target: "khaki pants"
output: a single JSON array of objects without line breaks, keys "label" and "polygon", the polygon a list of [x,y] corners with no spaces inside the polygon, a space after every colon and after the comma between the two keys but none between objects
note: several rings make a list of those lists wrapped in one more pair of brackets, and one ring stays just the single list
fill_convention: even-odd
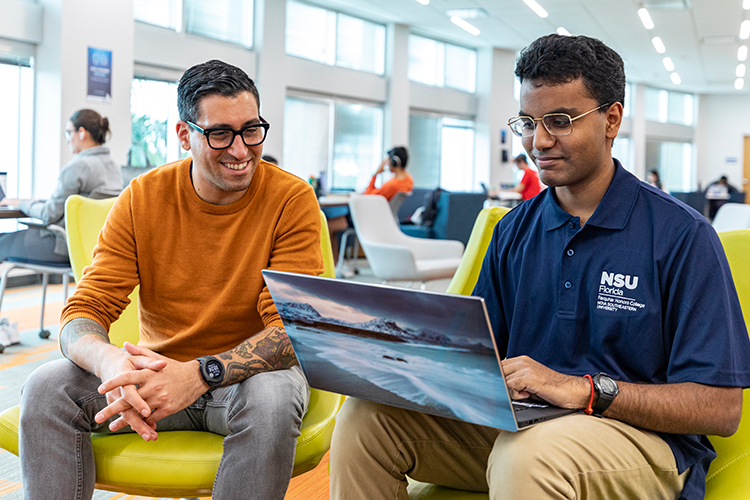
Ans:
[{"label": "khaki pants", "polygon": [[645,431],[612,419],[575,414],[551,420],[519,432],[513,433],[349,398],[338,415],[331,450],[331,500],[407,500],[406,475],[416,480],[464,490],[490,492],[491,500],[532,499],[677,499],[690,471],[678,475],[674,457],[668,445],[653,432]]}]

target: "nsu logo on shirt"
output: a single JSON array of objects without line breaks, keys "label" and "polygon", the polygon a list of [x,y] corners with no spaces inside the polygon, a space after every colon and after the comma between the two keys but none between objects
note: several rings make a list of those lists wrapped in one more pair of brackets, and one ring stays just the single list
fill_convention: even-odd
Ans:
[{"label": "nsu logo on shirt", "polygon": [[635,312],[645,307],[645,304],[638,302],[634,298],[626,296],[626,293],[630,294],[638,287],[639,277],[612,272],[608,272],[604,270],[601,275],[596,308],[600,310],[615,312],[622,311]]}]

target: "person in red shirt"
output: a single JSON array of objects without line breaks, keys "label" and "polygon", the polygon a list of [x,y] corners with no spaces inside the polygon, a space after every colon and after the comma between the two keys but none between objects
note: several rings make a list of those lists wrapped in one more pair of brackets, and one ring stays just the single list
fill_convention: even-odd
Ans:
[{"label": "person in red shirt", "polygon": [[[411,175],[406,172],[406,166],[408,159],[408,153],[405,147],[398,146],[390,150],[377,169],[364,193],[365,194],[379,194],[385,197],[389,201],[397,192],[403,191],[409,192],[413,190],[413,179]],[[374,187],[378,175],[384,171],[387,164],[390,170],[393,174],[393,178],[386,182],[379,188]]]},{"label": "person in red shirt", "polygon": [[541,191],[541,187],[538,173],[528,165],[526,154],[519,154],[514,160],[516,167],[524,172],[521,182],[508,191],[511,191],[520,193],[525,201],[537,195]]}]

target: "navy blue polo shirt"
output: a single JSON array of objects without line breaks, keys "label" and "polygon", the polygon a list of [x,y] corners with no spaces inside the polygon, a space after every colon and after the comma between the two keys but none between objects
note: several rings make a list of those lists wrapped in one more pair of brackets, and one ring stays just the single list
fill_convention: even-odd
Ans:
[{"label": "navy blue polo shirt", "polygon": [[[615,161],[616,173],[601,202],[585,226],[558,205],[553,187],[515,208],[497,224],[473,295],[484,297],[500,354],[509,357],[526,355],[556,371],[575,376],[605,372],[622,381],[648,383],[692,382],[722,386],[750,387],[750,343],[728,264],[716,232],[703,216],[680,201],[640,181]],[[685,499],[704,498],[706,470],[716,454],[705,436],[660,433],[674,453],[679,472],[694,467],[682,493]]]}]

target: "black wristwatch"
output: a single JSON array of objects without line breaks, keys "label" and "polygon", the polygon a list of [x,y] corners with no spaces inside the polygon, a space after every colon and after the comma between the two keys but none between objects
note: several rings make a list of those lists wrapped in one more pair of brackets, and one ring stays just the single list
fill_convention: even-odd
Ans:
[{"label": "black wristwatch", "polygon": [[212,356],[206,356],[197,358],[200,364],[200,372],[203,379],[209,386],[209,390],[213,390],[220,387],[224,379],[225,372],[223,364],[216,358]]},{"label": "black wristwatch", "polygon": [[619,388],[615,380],[609,375],[605,373],[597,373],[592,377],[597,398],[596,402],[593,407],[593,412],[598,415],[603,414],[608,408],[612,402],[619,393]]}]

